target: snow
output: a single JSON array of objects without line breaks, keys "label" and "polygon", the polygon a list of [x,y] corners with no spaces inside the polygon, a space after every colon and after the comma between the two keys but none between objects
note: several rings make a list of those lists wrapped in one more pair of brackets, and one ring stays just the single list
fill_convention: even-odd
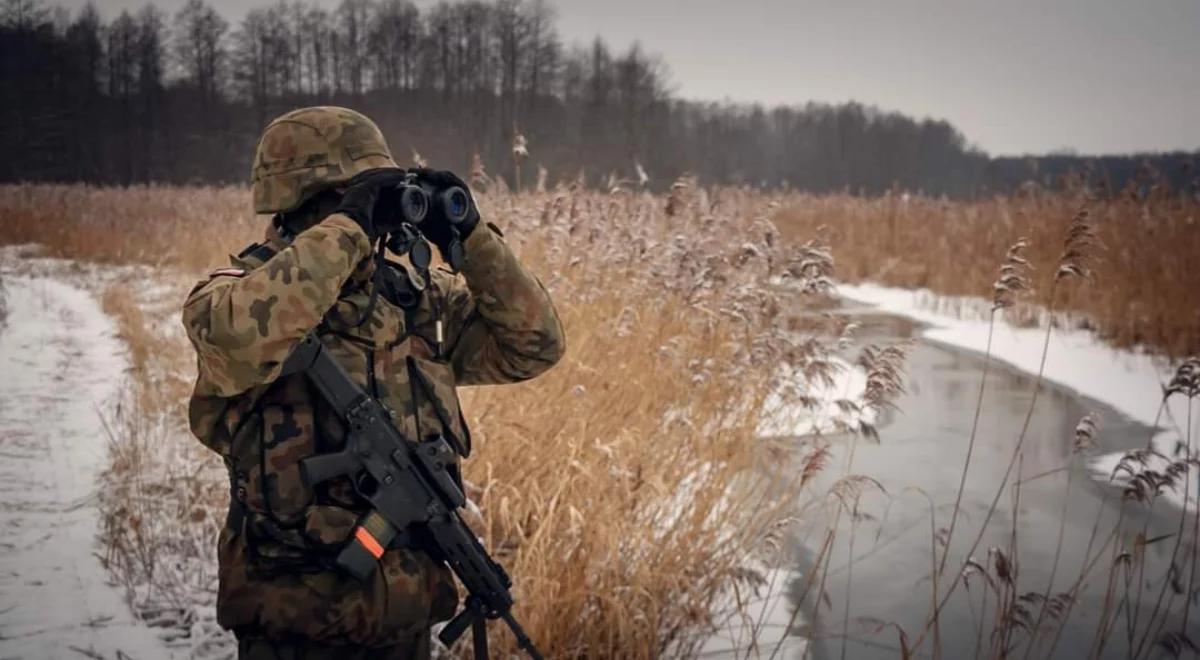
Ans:
[{"label": "snow", "polygon": [[[753,560],[744,569],[763,575],[764,582],[753,594],[726,592],[713,611],[727,614],[726,618],[718,623],[717,630],[703,645],[698,655],[702,658],[801,657],[809,641],[799,632],[808,628],[808,617],[787,598],[789,583],[801,577],[799,572],[761,565]],[[867,375],[864,369],[834,355],[823,359],[830,365],[828,382],[821,379],[807,380],[801,369],[785,367],[780,386],[769,394],[763,403],[761,420],[756,430],[758,436],[788,438],[835,434],[875,422],[875,410],[865,406],[862,397],[866,389]],[[704,486],[705,464],[684,482],[677,494],[666,503],[664,520],[668,526],[686,507],[695,488]],[[803,396],[806,406],[797,402]]]},{"label": "snow", "polygon": [[[816,434],[829,435],[848,428],[858,428],[861,422],[874,423],[875,411],[869,408],[859,410],[839,405],[839,402],[850,402],[863,409],[861,398],[868,382],[865,370],[838,357],[831,357],[826,360],[833,365],[831,382],[803,383],[803,374],[798,371],[784,375],[782,386],[768,395],[763,405],[764,414],[757,430],[758,435],[766,437],[776,436],[799,437]],[[812,407],[794,404],[798,395],[811,399]]]},{"label": "snow", "polygon": [[11,268],[0,268],[6,294],[7,326],[0,329],[0,509],[0,658],[170,658],[174,656],[152,630],[133,616],[120,588],[110,583],[96,547],[97,513],[95,494],[97,477],[106,465],[107,438],[102,429],[101,413],[119,394],[119,379],[126,366],[122,345],[111,322],[88,292],[57,279],[14,272]]},{"label": "snow", "polygon": [[[1152,441],[1155,448],[1165,456],[1174,456],[1177,444],[1187,441],[1187,400],[1179,396],[1173,397],[1159,418],[1163,386],[1171,379],[1175,367],[1164,360],[1142,351],[1119,349],[1109,346],[1092,332],[1087,330],[1055,328],[1051,332],[1044,372],[1045,379],[1086,397],[1105,403],[1131,419],[1160,429]],[[945,299],[929,291],[892,288],[871,283],[851,284],[840,283],[837,291],[848,300],[871,305],[885,313],[906,317],[929,326],[922,331],[924,339],[980,353],[985,351],[988,337],[987,302],[976,299]],[[1046,328],[1015,327],[998,319],[992,341],[991,358],[1036,375],[1042,355]],[[1098,479],[1108,480],[1121,457],[1121,452],[1095,457],[1089,465]],[[1200,410],[1193,410],[1192,442],[1200,442]],[[973,318],[964,318],[941,310],[984,310]],[[1169,491],[1164,495],[1177,506],[1182,506],[1182,492]]]},{"label": "snow", "polygon": [[738,599],[732,594],[725,594],[724,601],[715,610],[732,612],[727,620],[719,622],[717,632],[705,641],[698,654],[698,658],[796,658],[802,655],[807,645],[807,639],[795,631],[805,628],[806,620],[804,613],[795,613],[795,607],[786,596],[791,582],[800,578],[799,572],[775,568],[759,570],[764,582],[755,593],[741,595],[743,607],[739,607]]}]

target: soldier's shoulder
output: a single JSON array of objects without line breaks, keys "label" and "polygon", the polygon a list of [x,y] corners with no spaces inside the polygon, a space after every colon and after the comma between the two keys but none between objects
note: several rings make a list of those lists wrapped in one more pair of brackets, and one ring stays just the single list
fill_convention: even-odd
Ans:
[{"label": "soldier's shoulder", "polygon": [[225,267],[215,269],[209,272],[207,276],[197,281],[189,291],[186,300],[185,306],[214,287],[213,286],[229,279],[238,279],[243,277],[250,271],[246,269],[237,267]]},{"label": "soldier's shoulder", "polygon": [[256,242],[248,245],[235,255],[230,255],[230,262],[232,267],[249,271],[262,265],[278,253],[281,247],[268,242]]},{"label": "soldier's shoulder", "polygon": [[267,261],[275,252],[273,247],[265,243],[251,243],[236,254],[229,255],[230,265],[211,269],[204,278],[197,281],[189,292],[187,298],[189,302],[216,284],[233,279],[238,279],[242,278]]}]

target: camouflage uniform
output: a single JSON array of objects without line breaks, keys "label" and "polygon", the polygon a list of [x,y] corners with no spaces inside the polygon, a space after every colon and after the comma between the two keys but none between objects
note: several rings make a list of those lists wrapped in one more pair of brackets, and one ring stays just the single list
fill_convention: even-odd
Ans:
[{"label": "camouflage uniform", "polygon": [[[395,414],[397,428],[414,441],[443,433],[469,451],[471,440],[456,397],[456,386],[518,382],[547,370],[565,349],[562,329],[546,290],[520,264],[493,226],[480,224],[465,241],[466,259],[461,278],[436,269],[426,278],[409,267],[385,266],[425,291],[407,307],[380,295],[371,303],[375,264],[369,239],[357,223],[334,213],[285,242],[275,223],[268,232],[267,249],[250,250],[194,287],[183,308],[183,323],[198,355],[198,376],[189,410],[191,430],[202,442],[223,456],[231,474],[232,513],[219,541],[218,622],[239,635],[242,657],[325,657],[297,647],[381,649],[374,657],[416,657],[428,655],[428,627],[451,616],[459,600],[449,570],[415,547],[390,547],[370,579],[362,583],[333,569],[331,562],[366,509],[346,478],[308,489],[298,475],[301,458],[338,449],[344,442],[343,426],[300,374],[278,377],[282,363],[297,342],[313,328],[338,361]],[[339,108],[315,108],[289,113],[267,128],[255,164],[254,198],[257,211],[290,211],[319,189],[373,167],[394,167],[378,129],[361,115]],[[357,319],[369,308],[371,314],[356,328],[329,319]]]}]

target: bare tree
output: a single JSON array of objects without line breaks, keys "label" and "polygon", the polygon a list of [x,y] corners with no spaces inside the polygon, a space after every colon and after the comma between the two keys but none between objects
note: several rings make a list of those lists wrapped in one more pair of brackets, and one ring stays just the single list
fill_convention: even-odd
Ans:
[{"label": "bare tree", "polygon": [[136,43],[137,55],[138,89],[140,95],[145,96],[158,93],[162,90],[164,79],[163,65],[166,36],[165,17],[157,7],[148,4],[139,10],[136,19],[137,39]]},{"label": "bare tree", "polygon": [[82,83],[86,82],[85,90],[91,92],[100,82],[103,66],[103,46],[101,42],[103,27],[99,13],[94,4],[90,2],[81,9],[77,18],[67,29],[66,36],[73,67],[78,75],[78,82]]},{"label": "bare tree", "polygon": [[183,78],[199,90],[204,104],[211,104],[219,94],[224,58],[223,40],[229,26],[213,7],[202,0],[188,0],[176,14],[174,20],[174,37],[172,45],[175,57]]},{"label": "bare tree", "polygon": [[372,14],[372,4],[370,0],[343,0],[337,10],[337,18],[340,29],[335,48],[339,64],[338,79],[338,89],[344,89],[353,95],[361,95],[365,90],[366,77],[369,67],[368,33]]},{"label": "bare tree", "polygon": [[258,112],[261,120],[265,119],[266,110],[272,99],[279,98],[293,89],[294,74],[292,46],[293,38],[288,22],[286,5],[278,4],[266,9],[254,9],[248,12],[234,36],[234,76],[240,95],[249,101]]},{"label": "bare tree", "polygon": [[524,86],[531,98],[537,99],[549,94],[557,77],[561,54],[560,42],[554,26],[556,15],[555,10],[544,0],[533,0],[524,6],[525,18],[527,29],[527,50]]},{"label": "bare tree", "polygon": [[132,16],[125,10],[109,26],[107,37],[107,49],[108,95],[114,99],[125,100],[132,96],[136,88],[136,60],[137,26]]},{"label": "bare tree", "polygon": [[332,91],[330,55],[332,51],[333,41],[330,16],[327,11],[319,7],[314,6],[305,10],[299,30],[301,47],[300,55],[302,68],[307,82],[305,92],[319,99],[327,98]]},{"label": "bare tree", "polygon": [[48,14],[45,8],[39,6],[36,0],[4,0],[0,7],[0,26],[13,30],[29,30],[42,23],[47,19]]},{"label": "bare tree", "polygon": [[279,8],[289,40],[287,51],[288,57],[286,64],[287,73],[286,78],[288,82],[286,92],[290,96],[298,96],[304,93],[304,37],[305,19],[309,8],[300,0],[292,0],[291,4],[284,0],[279,0]]},{"label": "bare tree", "polygon": [[397,90],[409,90],[414,83],[418,42],[421,35],[418,9],[408,0],[384,0],[376,9],[376,15],[368,39],[370,51],[374,56],[374,87],[378,89]]}]

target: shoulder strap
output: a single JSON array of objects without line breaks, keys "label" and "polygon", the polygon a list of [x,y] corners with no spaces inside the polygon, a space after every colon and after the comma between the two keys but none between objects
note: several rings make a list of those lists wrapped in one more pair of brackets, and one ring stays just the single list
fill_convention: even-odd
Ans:
[{"label": "shoulder strap", "polygon": [[251,244],[244,249],[237,255],[236,259],[251,268],[260,266],[275,255],[278,251],[268,242],[261,243],[257,242]]}]

